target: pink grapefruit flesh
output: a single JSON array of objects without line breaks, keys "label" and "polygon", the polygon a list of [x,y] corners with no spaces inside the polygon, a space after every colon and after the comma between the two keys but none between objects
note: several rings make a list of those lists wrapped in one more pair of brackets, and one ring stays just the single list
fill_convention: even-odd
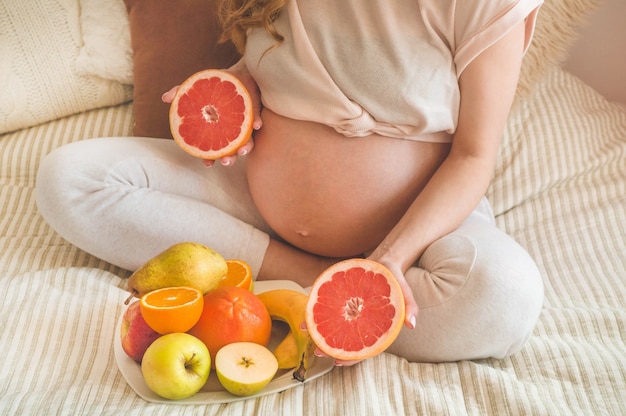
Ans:
[{"label": "pink grapefruit flesh", "polygon": [[360,360],[374,356],[385,350],[396,339],[403,325],[405,310],[403,294],[393,274],[384,266],[374,261],[363,259],[349,259],[338,263],[325,270],[316,280],[312,286],[307,306],[306,319],[307,328],[314,342],[325,354],[340,360]]},{"label": "pink grapefruit flesh", "polygon": [[245,144],[251,136],[253,119],[252,100],[244,85],[232,74],[223,70],[209,69],[194,74],[181,84],[171,104],[169,115],[171,132],[175,141],[184,151],[198,158],[213,160],[236,153],[237,149]]}]

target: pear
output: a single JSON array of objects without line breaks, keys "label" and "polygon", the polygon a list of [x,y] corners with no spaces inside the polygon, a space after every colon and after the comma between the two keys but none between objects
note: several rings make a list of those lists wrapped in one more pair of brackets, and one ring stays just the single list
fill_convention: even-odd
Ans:
[{"label": "pear", "polygon": [[220,281],[227,273],[228,267],[224,258],[217,252],[201,244],[193,242],[182,242],[172,246],[146,262],[131,275],[128,280],[128,288],[132,295],[125,301],[125,305],[135,296],[139,297],[154,290],[166,287],[182,286],[193,287],[199,290],[204,294],[218,287]]}]

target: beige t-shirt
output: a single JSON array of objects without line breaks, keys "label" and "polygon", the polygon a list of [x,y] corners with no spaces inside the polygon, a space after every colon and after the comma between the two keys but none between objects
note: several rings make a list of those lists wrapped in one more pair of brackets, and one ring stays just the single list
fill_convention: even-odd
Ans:
[{"label": "beige t-shirt", "polygon": [[284,39],[280,45],[262,29],[250,30],[244,61],[260,88],[264,106],[285,117],[322,123],[349,137],[360,137],[375,133],[390,137],[433,142],[450,142],[456,128],[460,101],[458,79],[461,73],[474,58],[502,37],[519,22],[526,21],[526,50],[532,37],[537,11],[544,0],[290,0],[274,24]]}]

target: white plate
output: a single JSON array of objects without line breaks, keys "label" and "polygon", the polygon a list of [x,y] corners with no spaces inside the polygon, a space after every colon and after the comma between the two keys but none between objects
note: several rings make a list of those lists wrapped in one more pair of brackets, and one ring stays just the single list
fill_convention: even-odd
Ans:
[{"label": "white plate", "polygon": [[[122,349],[119,335],[122,322],[120,318],[114,340],[114,354],[119,369],[126,381],[137,394],[146,401],[158,403],[183,404],[199,404],[226,403],[283,391],[303,384],[292,377],[293,370],[280,370],[274,378],[262,391],[255,395],[243,397],[233,395],[222,388],[213,369],[206,384],[206,385],[192,397],[175,401],[165,399],[157,395],[149,389],[143,378],[140,365],[130,358]],[[308,293],[304,289],[294,282],[285,280],[278,280],[274,281],[254,281],[254,293],[259,293],[274,289],[290,289]],[[312,366],[308,369],[305,382],[310,381],[331,371],[333,367],[333,360],[328,358],[315,358]],[[286,325],[274,324],[269,347],[273,348],[282,340],[287,331]]]}]

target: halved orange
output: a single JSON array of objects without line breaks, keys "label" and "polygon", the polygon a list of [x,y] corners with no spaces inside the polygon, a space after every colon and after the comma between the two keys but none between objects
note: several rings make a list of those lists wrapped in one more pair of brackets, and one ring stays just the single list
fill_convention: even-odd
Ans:
[{"label": "halved orange", "polygon": [[178,332],[185,332],[192,328],[198,321],[202,313],[204,304],[204,300],[202,292],[196,288],[188,287],[166,287],[149,292],[142,296],[140,300],[140,309],[143,317],[147,324],[158,333],[163,334]]},{"label": "halved orange", "polygon": [[252,291],[253,282],[252,277],[252,272],[249,264],[242,260],[234,259],[226,260],[228,268],[227,274],[222,279],[219,283],[219,287],[233,286],[245,288]]},{"label": "halved orange", "polygon": [[169,113],[170,129],[175,141],[184,151],[198,158],[213,160],[233,154],[248,141],[252,134],[253,114],[252,98],[246,88],[238,78],[225,70],[209,69],[195,73],[181,84],[171,104]]},{"label": "halved orange", "polygon": [[384,266],[371,260],[358,258],[345,260],[331,266],[318,277],[311,288],[305,318],[308,331],[316,345],[329,356],[342,360],[361,360],[378,354],[386,349],[397,337],[402,327],[405,316],[405,306],[402,291],[393,274]]}]

